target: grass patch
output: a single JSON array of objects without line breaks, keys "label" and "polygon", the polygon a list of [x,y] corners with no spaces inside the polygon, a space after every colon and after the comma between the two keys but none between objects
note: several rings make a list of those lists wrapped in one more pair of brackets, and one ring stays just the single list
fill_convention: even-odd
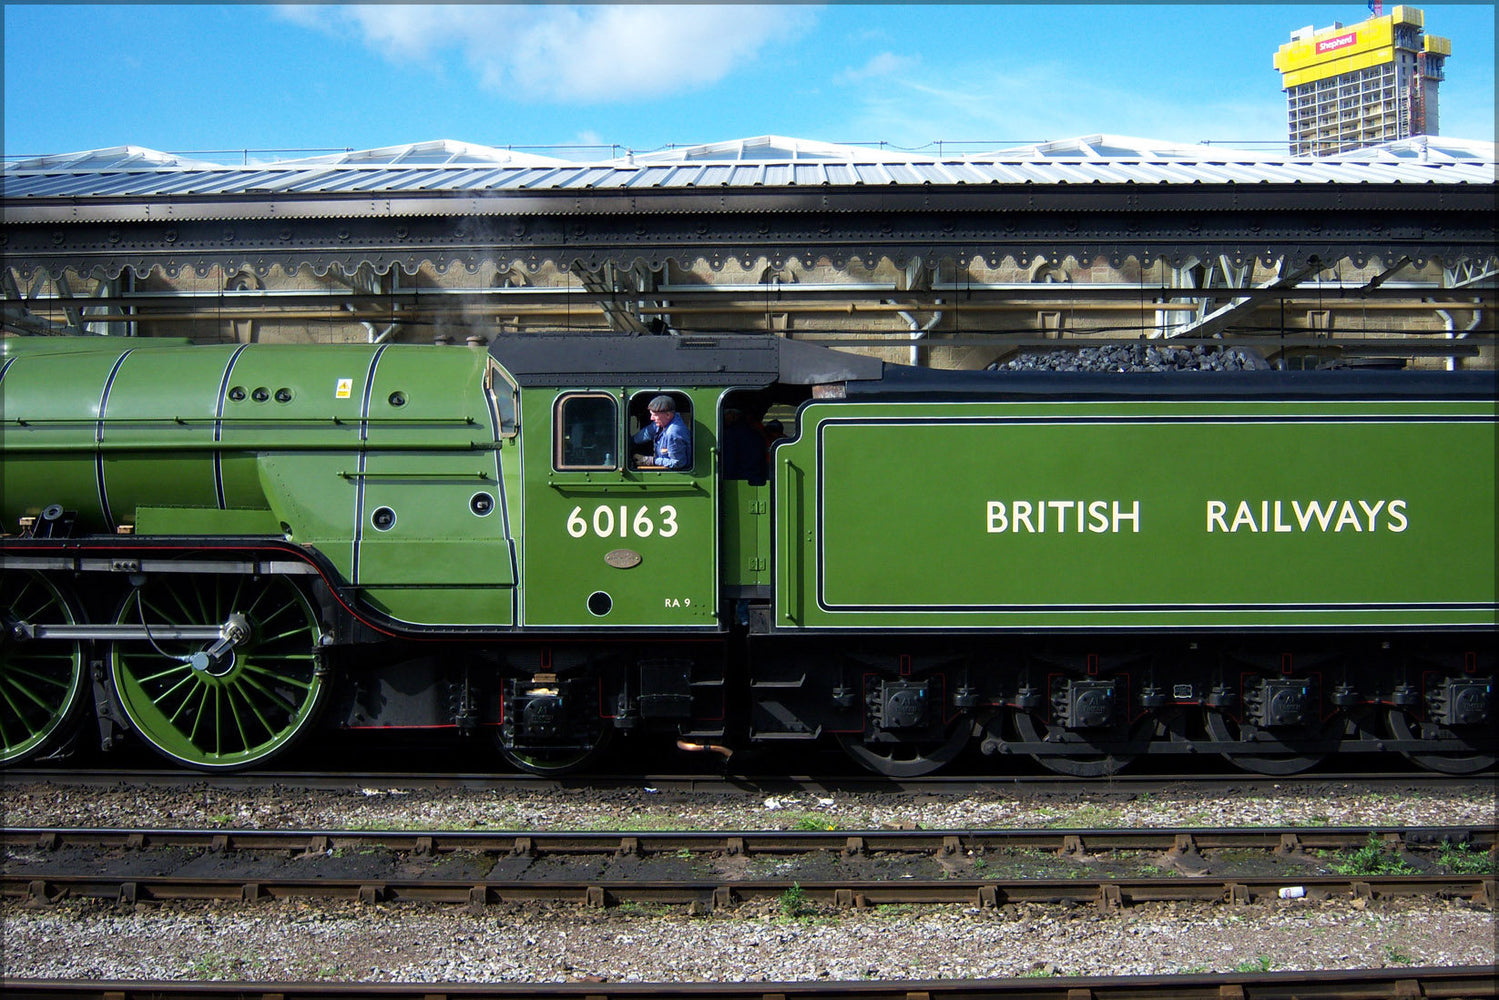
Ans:
[{"label": "grass patch", "polygon": [[804,891],[797,882],[782,893],[778,900],[779,911],[782,916],[791,919],[795,919],[805,914],[809,908]]},{"label": "grass patch", "polygon": [[1368,842],[1357,850],[1345,856],[1342,861],[1333,862],[1330,866],[1333,871],[1339,874],[1348,876],[1369,875],[1391,875],[1414,874],[1417,870],[1396,854],[1385,847],[1376,836],[1371,834]]},{"label": "grass patch", "polygon": [[1048,828],[1111,828],[1122,824],[1122,814],[1116,809],[1087,803],[1066,813],[1048,819],[1044,825]]},{"label": "grass patch", "polygon": [[642,902],[627,900],[619,903],[612,908],[612,913],[623,916],[633,916],[657,918],[675,911],[666,904],[651,902]]},{"label": "grass patch", "polygon": [[1391,965],[1408,966],[1415,964],[1414,956],[1395,945],[1386,944],[1383,949],[1386,962]]},{"label": "grass patch", "polygon": [[1479,875],[1484,874],[1496,874],[1495,858],[1487,851],[1480,850],[1469,844],[1455,844],[1447,843],[1442,846],[1438,855],[1438,862],[1451,874]]},{"label": "grass patch", "polygon": [[794,831],[810,832],[823,831],[832,831],[838,828],[837,823],[825,816],[813,813],[802,813],[789,817],[791,821],[790,829]]},{"label": "grass patch", "polygon": [[263,959],[249,954],[233,954],[213,953],[196,958],[188,967],[186,978],[193,980],[215,980],[237,978],[243,978],[246,972],[257,972],[264,968],[265,963]]}]

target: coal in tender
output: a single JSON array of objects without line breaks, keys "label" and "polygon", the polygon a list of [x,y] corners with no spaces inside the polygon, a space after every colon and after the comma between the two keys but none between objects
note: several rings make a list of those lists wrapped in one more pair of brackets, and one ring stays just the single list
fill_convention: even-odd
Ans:
[{"label": "coal in tender", "polygon": [[1262,359],[1251,353],[1237,348],[1208,348],[1198,344],[1190,348],[1137,344],[1061,349],[1043,353],[1026,353],[990,365],[989,370],[1021,372],[1044,371],[1071,372],[1168,372],[1203,371],[1234,372],[1255,370],[1266,367]]}]

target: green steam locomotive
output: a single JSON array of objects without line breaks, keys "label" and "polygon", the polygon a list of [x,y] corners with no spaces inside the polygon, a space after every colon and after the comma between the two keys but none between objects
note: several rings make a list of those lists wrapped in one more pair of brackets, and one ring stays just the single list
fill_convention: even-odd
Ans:
[{"label": "green steam locomotive", "polygon": [[[170,759],[201,770],[260,767],[313,730],[441,728],[491,741],[513,766],[546,773],[584,766],[619,736],[729,754],[753,745],[834,742],[881,775],[922,775],[969,753],[973,769],[1013,768],[1010,757],[1070,775],[1107,775],[1142,755],[1219,754],[1252,772],[1291,773],[1341,753],[1399,753],[1440,772],[1493,767],[1495,398],[1494,373],[1275,371],[1125,375],[931,371],[765,336],[504,336],[488,346],[202,344],[111,338],[6,339],[1,369],[0,763],[16,766],[75,744],[139,739]],[[652,404],[665,398],[679,420],[687,459],[668,468],[648,454]]]}]

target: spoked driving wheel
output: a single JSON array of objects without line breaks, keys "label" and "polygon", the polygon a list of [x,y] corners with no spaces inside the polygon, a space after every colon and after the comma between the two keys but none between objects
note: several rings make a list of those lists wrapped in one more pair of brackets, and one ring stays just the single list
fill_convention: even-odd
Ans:
[{"label": "spoked driving wheel", "polygon": [[[1078,752],[1062,754],[1033,753],[1031,758],[1045,768],[1056,773],[1082,777],[1100,777],[1116,774],[1135,759],[1134,753],[1085,753],[1086,744],[1078,744]],[[1012,722],[1020,740],[1030,743],[1048,742],[1060,747],[1069,747],[1067,730],[1024,710],[1013,711]],[[1110,738],[1129,738],[1128,726],[1109,727]]]},{"label": "spoked driving wheel", "polygon": [[[1454,774],[1468,774],[1481,772],[1493,768],[1496,762],[1495,754],[1478,752],[1466,747],[1460,750],[1429,752],[1404,751],[1404,756],[1421,767],[1441,773]],[[1443,739],[1451,741],[1447,732],[1440,727],[1429,727],[1397,707],[1388,711],[1387,722],[1391,735],[1400,740],[1427,739],[1438,747]]]},{"label": "spoked driving wheel", "polygon": [[[117,619],[120,624],[143,626],[147,638],[116,641],[111,654],[111,676],[121,707],[143,739],[164,756],[196,768],[224,771],[263,763],[291,746],[313,721],[326,687],[319,656],[321,633],[315,608],[295,584],[280,577],[162,575],[150,578],[126,598]],[[218,638],[202,638],[203,626],[214,626]],[[177,634],[188,626],[199,626],[192,639]]]},{"label": "spoked driving wheel", "polygon": [[75,711],[82,705],[85,675],[82,641],[38,639],[31,630],[40,625],[74,625],[79,620],[70,601],[56,585],[39,573],[28,571],[7,571],[0,579],[0,613],[4,634],[0,636],[0,765],[11,765],[32,759],[55,747],[68,733]]},{"label": "spoked driving wheel", "polygon": [[918,740],[888,742],[867,740],[862,733],[839,733],[838,740],[843,749],[853,760],[874,773],[890,777],[917,777],[933,773],[958,756],[971,740],[971,722],[965,718],[952,724],[944,741]]},{"label": "spoked driving wheel", "polygon": [[[1309,769],[1325,759],[1327,752],[1323,750],[1296,751],[1271,753],[1260,753],[1249,751],[1240,746],[1219,750],[1223,757],[1242,769],[1255,773],[1271,775],[1290,775]],[[1254,727],[1245,727],[1219,710],[1209,708],[1206,712],[1205,727],[1209,740],[1215,744],[1240,743],[1255,732]],[[1294,746],[1295,737],[1281,741]],[[1304,735],[1297,734],[1305,742],[1313,742]]]}]

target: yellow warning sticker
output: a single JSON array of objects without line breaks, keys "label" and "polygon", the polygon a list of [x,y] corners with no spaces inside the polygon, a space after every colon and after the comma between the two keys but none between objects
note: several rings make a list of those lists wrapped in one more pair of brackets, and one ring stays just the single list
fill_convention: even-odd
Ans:
[{"label": "yellow warning sticker", "polygon": [[346,399],[351,397],[352,389],[352,378],[339,378],[336,385],[335,398],[340,399]]}]

